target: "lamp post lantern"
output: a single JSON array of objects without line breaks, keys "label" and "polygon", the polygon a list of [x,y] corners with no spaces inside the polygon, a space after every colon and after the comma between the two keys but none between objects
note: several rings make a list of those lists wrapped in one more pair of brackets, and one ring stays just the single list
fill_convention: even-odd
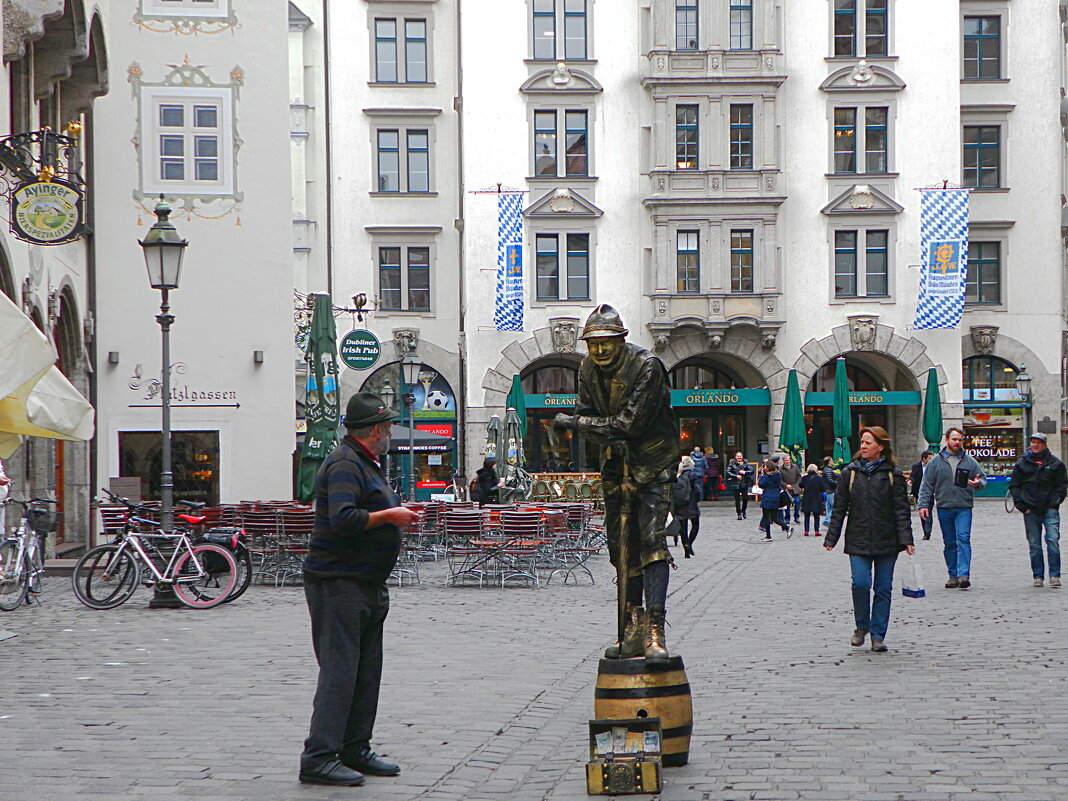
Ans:
[{"label": "lamp post lantern", "polygon": [[415,501],[414,412],[415,399],[414,388],[418,380],[421,364],[419,359],[414,353],[408,353],[401,362],[402,375],[406,391],[404,401],[408,411],[407,419],[408,423],[409,458],[408,483],[408,501]]},{"label": "lamp post lantern", "polygon": [[150,228],[144,240],[139,242],[144,254],[150,286],[161,291],[160,314],[155,317],[161,329],[162,346],[161,398],[162,420],[161,487],[161,529],[166,532],[173,531],[173,483],[171,449],[170,390],[170,356],[169,335],[174,316],[170,314],[169,292],[178,288],[182,264],[187,241],[181,238],[174,226],[168,219],[171,212],[162,195],[154,211],[158,221]]},{"label": "lamp post lantern", "polygon": [[1025,424],[1024,439],[1024,448],[1026,449],[1028,441],[1028,437],[1033,433],[1031,421],[1033,404],[1032,391],[1032,378],[1027,374],[1025,365],[1021,365],[1020,370],[1015,379],[1017,391],[1024,403]]},{"label": "lamp post lantern", "polygon": [[[387,408],[392,409],[396,398],[396,393],[387,378],[383,383],[380,394]],[[385,456],[386,471],[387,477],[392,478],[391,471],[391,462],[388,452]]]}]

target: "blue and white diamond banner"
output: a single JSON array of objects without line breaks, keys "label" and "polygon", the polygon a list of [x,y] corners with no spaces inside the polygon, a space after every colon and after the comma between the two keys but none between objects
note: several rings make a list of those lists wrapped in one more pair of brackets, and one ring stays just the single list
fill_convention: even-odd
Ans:
[{"label": "blue and white diamond banner", "polygon": [[523,256],[523,227],[522,210],[524,193],[498,193],[498,259],[494,319],[496,330],[505,331],[523,331],[524,305]]},{"label": "blue and white diamond banner", "polygon": [[965,296],[969,226],[969,189],[940,189],[936,190],[921,190],[921,238],[922,264],[917,311],[913,328],[918,329],[957,328],[961,319]]}]

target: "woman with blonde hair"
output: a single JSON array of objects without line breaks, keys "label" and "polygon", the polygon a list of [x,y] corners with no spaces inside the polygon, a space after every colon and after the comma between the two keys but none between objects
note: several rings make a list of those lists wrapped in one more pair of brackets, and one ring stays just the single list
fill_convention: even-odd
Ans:
[{"label": "woman with blonde hair", "polygon": [[672,492],[672,515],[678,522],[678,531],[683,543],[685,559],[694,555],[693,543],[698,533],[700,518],[699,502],[701,498],[702,480],[694,469],[694,463],[691,457],[683,456],[680,462],[675,485]]}]

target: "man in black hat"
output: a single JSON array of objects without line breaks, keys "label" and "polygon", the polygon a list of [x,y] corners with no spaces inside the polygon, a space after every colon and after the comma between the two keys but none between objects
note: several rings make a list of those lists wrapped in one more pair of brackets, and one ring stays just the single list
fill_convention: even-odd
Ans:
[{"label": "man in black hat", "polygon": [[[623,639],[606,651],[605,658],[628,658],[643,655],[650,664],[667,662],[664,622],[670,555],[666,545],[665,526],[678,460],[678,435],[666,370],[660,359],[644,349],[624,341],[627,333],[616,309],[604,303],[590,314],[581,337],[590,351],[579,367],[577,414],[556,414],[554,428],[578,431],[602,444],[602,485],[605,501],[605,523],[611,562],[620,570],[621,540],[626,537],[626,624]],[[628,530],[622,530],[625,517]]]},{"label": "man in black hat", "polygon": [[382,667],[382,628],[390,604],[386,582],[401,548],[400,527],[416,522],[418,514],[401,506],[378,460],[389,451],[392,420],[399,415],[372,392],[360,392],[349,399],[343,423],[348,433],[320,467],[315,484],[315,521],[307,558],[303,565],[305,594],[310,613],[313,645],[320,669],[309,734],[301,757],[299,778],[302,783],[350,786],[363,784],[365,775],[396,776],[400,767],[376,755],[369,746],[377,710]]},{"label": "man in black hat", "polygon": [[1029,448],[1016,463],[1008,486],[1016,508],[1023,513],[1026,536],[1029,544],[1031,566],[1033,575],[1033,587],[1042,588],[1045,572],[1042,544],[1044,530],[1047,549],[1050,587],[1061,588],[1060,519],[1059,508],[1068,493],[1068,471],[1062,461],[1052,454],[1048,447],[1046,434],[1034,431],[1030,438]]}]

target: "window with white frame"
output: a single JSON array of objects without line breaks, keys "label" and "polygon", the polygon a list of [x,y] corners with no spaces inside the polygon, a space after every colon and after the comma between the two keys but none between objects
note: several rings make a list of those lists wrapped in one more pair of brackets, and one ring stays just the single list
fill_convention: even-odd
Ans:
[{"label": "window with white frame", "polygon": [[535,238],[536,300],[541,301],[568,300],[588,300],[590,296],[590,237],[589,233],[556,232],[552,233],[536,233]]},{"label": "window with white frame", "polygon": [[584,60],[588,58],[588,33],[587,0],[531,0],[532,59],[553,61],[560,60]]},{"label": "window with white frame", "polygon": [[837,57],[883,57],[889,55],[889,0],[832,0],[832,23],[833,55]]},{"label": "window with white frame", "polygon": [[676,269],[677,293],[699,293],[700,257],[700,249],[699,244],[700,232],[695,230],[689,231],[679,230],[677,234],[676,251]]},{"label": "window with white frame", "polygon": [[377,247],[377,257],[379,284],[379,311],[422,311],[427,312],[431,311],[430,288],[430,272],[431,248],[427,245],[392,245]]},{"label": "window with white frame", "polygon": [[884,106],[836,107],[833,111],[833,172],[837,174],[864,173],[885,173],[889,171],[889,108]]},{"label": "window with white frame", "polygon": [[699,11],[698,0],[675,0],[675,50],[681,51],[688,50],[697,50],[699,46]]},{"label": "window with white frame", "polygon": [[142,180],[145,193],[162,192],[180,194],[225,195],[233,192],[233,142],[231,94],[230,89],[181,89],[166,87],[146,88],[142,96]]},{"label": "window with white frame", "polygon": [[[550,109],[533,111],[533,131],[534,175],[538,177],[585,177],[589,175],[589,113],[583,109]],[[563,142],[563,154],[560,153],[560,142]]]},{"label": "window with white frame", "polygon": [[374,39],[375,81],[381,83],[428,83],[428,48],[427,19],[421,18],[376,17],[373,26]]},{"label": "window with white frame", "polygon": [[750,229],[731,229],[730,234],[730,259],[731,293],[749,293],[754,291],[754,231]]},{"label": "window with white frame", "polygon": [[730,104],[730,136],[729,143],[730,147],[729,162],[730,169],[753,169],[754,137],[753,104]]},{"label": "window with white frame", "polygon": [[978,241],[973,239],[968,242],[968,256],[965,292],[965,303],[976,305],[996,305],[1001,303],[1001,286],[1002,266],[1001,245],[1000,241]]},{"label": "window with white frame", "polygon": [[753,50],[753,0],[729,0],[730,4],[729,37],[729,44],[730,50]]},{"label": "window with white frame", "polygon": [[699,144],[699,105],[683,105],[679,104],[676,108],[676,168],[680,170],[692,170],[698,168]]},{"label": "window with white frame", "polygon": [[375,131],[376,141],[377,183],[374,191],[381,193],[427,193],[431,191],[429,129],[382,128]]},{"label": "window with white frame", "polygon": [[889,297],[889,229],[839,229],[834,232],[834,298]]}]

